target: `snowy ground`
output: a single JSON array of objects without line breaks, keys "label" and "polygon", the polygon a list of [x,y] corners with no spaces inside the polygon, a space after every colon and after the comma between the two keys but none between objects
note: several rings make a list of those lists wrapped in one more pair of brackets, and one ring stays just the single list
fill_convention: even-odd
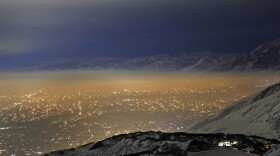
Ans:
[{"label": "snowy ground", "polygon": [[258,156],[255,154],[248,153],[241,151],[239,151],[231,149],[220,147],[212,150],[199,152],[188,152],[188,156]]}]

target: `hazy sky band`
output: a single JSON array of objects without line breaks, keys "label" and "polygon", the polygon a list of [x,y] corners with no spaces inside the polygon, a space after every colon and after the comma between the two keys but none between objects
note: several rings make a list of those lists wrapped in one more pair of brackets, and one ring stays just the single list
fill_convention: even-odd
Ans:
[{"label": "hazy sky band", "polygon": [[278,18],[280,14],[280,1],[274,0],[263,1],[261,0],[232,0],[228,1],[216,0],[143,0],[60,0],[2,0],[0,3],[0,57],[5,58],[21,57],[28,58],[59,58],[97,56],[142,56],[156,54],[206,51],[221,52],[248,52],[263,42],[279,38],[280,34],[279,28],[280,22]]}]

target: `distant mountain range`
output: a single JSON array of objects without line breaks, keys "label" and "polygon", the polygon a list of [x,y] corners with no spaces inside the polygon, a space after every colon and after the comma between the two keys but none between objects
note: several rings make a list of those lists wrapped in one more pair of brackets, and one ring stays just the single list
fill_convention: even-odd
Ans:
[{"label": "distant mountain range", "polygon": [[182,53],[178,55],[161,55],[142,57],[133,58],[111,57],[87,58],[66,59],[54,60],[50,60],[43,62],[30,64],[28,65],[14,66],[10,65],[8,69],[5,69],[9,71],[12,70],[16,71],[21,70],[25,70],[29,71],[36,70],[67,70],[78,69],[101,70],[145,70],[166,71],[201,72],[239,72],[248,71],[252,72],[257,71],[257,72],[268,71],[280,71],[280,39],[274,41],[262,44],[250,53],[246,54],[221,54],[208,52],[192,53]]},{"label": "distant mountain range", "polygon": [[64,59],[56,60],[50,60],[43,63],[38,63],[26,66],[21,66],[10,68],[12,70],[35,71],[40,70],[38,71],[45,70],[69,70],[76,69],[99,70],[141,70],[164,71],[176,71],[180,70],[189,71],[202,71],[210,67],[215,66],[220,62],[224,60],[228,60],[234,55],[223,55],[213,54],[209,52],[203,52],[199,53],[192,53],[188,54],[184,53],[177,55],[172,56],[167,54],[165,55],[161,55],[142,57],[133,58],[111,57],[89,58]]}]

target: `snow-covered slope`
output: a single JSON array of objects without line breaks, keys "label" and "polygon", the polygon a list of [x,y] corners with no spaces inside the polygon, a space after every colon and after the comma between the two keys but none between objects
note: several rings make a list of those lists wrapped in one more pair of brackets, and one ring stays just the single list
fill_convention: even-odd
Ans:
[{"label": "snow-covered slope", "polygon": [[206,119],[199,122],[190,128],[187,132],[204,133],[215,133],[219,132],[228,133],[235,133],[242,134],[263,136],[263,137],[280,139],[280,82],[266,89],[255,95],[248,97],[237,102],[217,115]]},{"label": "snow-covered slope", "polygon": [[194,64],[183,69],[181,70],[186,71],[209,71],[213,69],[220,64],[221,61],[224,61],[222,57],[210,56],[205,56],[200,59]]},{"label": "snow-covered slope", "polygon": [[279,145],[275,147],[270,150],[263,155],[265,156],[280,156],[280,145]]},{"label": "snow-covered slope", "polygon": [[[263,154],[270,150],[265,147],[269,145],[274,147],[280,144],[280,141],[267,139],[259,137],[247,136],[243,135],[219,134],[199,134],[177,133],[148,132],[138,132],[136,133],[126,134],[115,136],[96,143],[92,143],[76,148],[65,150],[52,152],[49,154],[44,155],[47,156],[114,156],[125,156],[148,155],[154,156],[156,155],[167,156],[165,155],[174,156],[183,156],[187,155],[196,156],[217,156],[221,155],[234,156],[250,156]],[[233,145],[227,148],[218,146],[222,142],[228,142]],[[253,153],[249,155],[247,152]]]}]

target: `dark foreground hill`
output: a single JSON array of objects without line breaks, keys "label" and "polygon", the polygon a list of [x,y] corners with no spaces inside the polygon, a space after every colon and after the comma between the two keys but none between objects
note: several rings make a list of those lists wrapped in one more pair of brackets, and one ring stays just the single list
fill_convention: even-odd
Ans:
[{"label": "dark foreground hill", "polygon": [[127,134],[115,136],[96,143],[92,143],[76,148],[52,152],[44,156],[114,156],[125,156],[148,155],[162,155],[181,156],[185,155],[196,156],[217,156],[221,155],[225,156],[242,156],[265,155],[269,156],[276,153],[279,145],[280,145],[280,141],[253,136],[222,134],[199,134],[177,133],[148,132],[137,132],[135,133]]}]

